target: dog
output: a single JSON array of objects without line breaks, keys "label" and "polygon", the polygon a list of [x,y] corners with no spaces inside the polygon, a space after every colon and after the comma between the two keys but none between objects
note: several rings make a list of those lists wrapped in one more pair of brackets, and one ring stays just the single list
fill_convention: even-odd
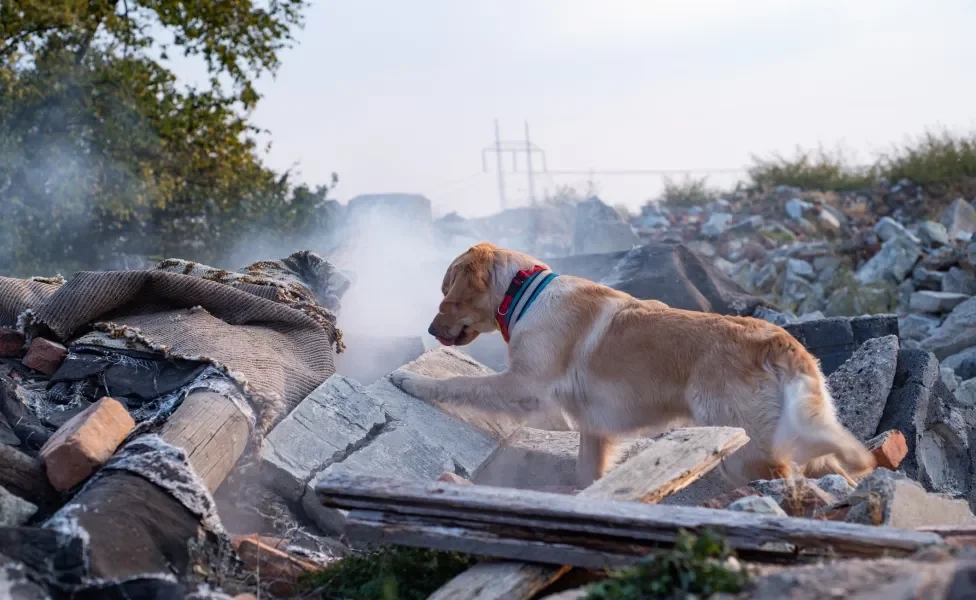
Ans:
[{"label": "dog", "polygon": [[508,344],[509,366],[504,372],[482,376],[435,379],[400,369],[390,374],[390,381],[407,393],[428,402],[466,404],[481,411],[500,412],[524,418],[546,408],[560,410],[579,426],[580,444],[576,468],[577,485],[584,488],[613,467],[615,438],[643,430],[667,431],[669,424],[684,421],[699,426],[731,426],[744,428],[751,441],[723,462],[720,472],[738,486],[757,479],[786,478],[796,473],[811,477],[838,473],[854,486],[852,477],[870,471],[877,464],[867,448],[840,424],[818,361],[784,329],[763,320],[676,309],[656,300],[641,300],[623,292],[580,278],[553,273],[545,263],[523,253],[481,242],[457,257],[448,268],[442,282],[443,299],[428,331],[444,346],[465,346],[482,334],[500,331]]}]

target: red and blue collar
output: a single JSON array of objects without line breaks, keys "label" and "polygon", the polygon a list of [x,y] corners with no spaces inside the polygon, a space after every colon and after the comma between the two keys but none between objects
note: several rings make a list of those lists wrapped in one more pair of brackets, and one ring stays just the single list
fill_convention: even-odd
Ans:
[{"label": "red and blue collar", "polygon": [[525,313],[541,292],[557,275],[544,266],[536,265],[531,269],[518,271],[511,283],[495,316],[496,322],[506,342],[510,341],[510,330]]}]

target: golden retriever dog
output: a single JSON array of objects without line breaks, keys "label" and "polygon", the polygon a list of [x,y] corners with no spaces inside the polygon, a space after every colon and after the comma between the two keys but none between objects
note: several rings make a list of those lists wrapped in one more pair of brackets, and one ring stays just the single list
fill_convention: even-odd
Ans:
[{"label": "golden retriever dog", "polygon": [[699,426],[733,426],[745,429],[751,441],[725,461],[720,472],[738,484],[757,479],[787,477],[796,472],[812,478],[835,472],[848,479],[875,467],[874,457],[837,419],[833,402],[817,360],[785,330],[763,320],[674,309],[659,301],[643,300],[585,279],[553,273],[543,262],[523,253],[481,242],[457,257],[447,269],[442,286],[443,299],[428,331],[444,345],[464,346],[481,334],[500,330],[508,343],[509,369],[487,376],[434,379],[400,369],[389,375],[392,382],[406,392],[425,401],[466,404],[482,411],[507,413],[522,418],[549,406],[571,417],[581,432],[576,476],[580,487],[589,485],[611,468],[615,438],[650,428],[664,431],[671,422],[684,421]]}]

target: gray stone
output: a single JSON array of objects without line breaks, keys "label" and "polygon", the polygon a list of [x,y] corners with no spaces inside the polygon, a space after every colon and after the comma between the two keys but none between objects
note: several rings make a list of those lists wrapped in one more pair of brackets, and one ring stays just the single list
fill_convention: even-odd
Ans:
[{"label": "gray stone", "polygon": [[841,475],[831,474],[811,481],[820,489],[834,497],[838,501],[844,501],[854,489]]},{"label": "gray stone", "polygon": [[921,348],[932,352],[937,358],[942,359],[976,345],[976,298],[972,298],[957,305],[941,325],[927,338],[921,342]]},{"label": "gray stone", "polygon": [[965,251],[964,258],[968,263],[972,267],[976,267],[976,241],[968,244]]},{"label": "gray stone", "polygon": [[815,275],[813,267],[810,263],[803,260],[788,258],[786,265],[786,273],[794,275],[809,280],[814,279]]},{"label": "gray stone", "polygon": [[728,213],[717,212],[712,214],[701,228],[701,234],[710,238],[715,238],[719,236],[727,230],[732,221],[732,215]]},{"label": "gray stone", "polygon": [[692,240],[684,244],[696,253],[708,258],[713,258],[717,255],[717,251],[714,245],[707,241],[703,240]]},{"label": "gray stone", "polygon": [[785,203],[785,209],[788,216],[792,219],[798,221],[804,217],[804,213],[812,208],[811,204],[798,198],[793,198]]},{"label": "gray stone", "polygon": [[797,322],[797,317],[788,311],[782,312],[774,310],[764,306],[756,307],[752,317],[765,320],[776,325],[782,326],[787,324]]},{"label": "gray stone", "polygon": [[976,208],[961,198],[957,198],[943,213],[940,220],[942,225],[946,227],[950,239],[961,239],[961,236],[970,236],[976,232]]},{"label": "gray stone", "polygon": [[784,517],[788,516],[775,500],[769,497],[753,495],[738,499],[731,503],[726,509],[741,512],[747,512],[770,516]]},{"label": "gray stone", "polygon": [[924,221],[918,225],[918,236],[922,243],[931,247],[935,247],[945,245],[949,243],[949,236],[946,227],[940,223],[929,221]]},{"label": "gray stone", "polygon": [[902,238],[916,244],[920,243],[919,238],[914,235],[899,223],[890,217],[886,216],[879,220],[874,229],[880,239],[885,242],[897,238]]},{"label": "gray stone", "polygon": [[909,529],[928,526],[951,525],[976,525],[976,519],[966,501],[927,492],[922,486],[899,473],[879,468],[860,481],[857,487],[844,502],[851,507],[844,520],[853,523]]},{"label": "gray stone", "polygon": [[942,361],[942,365],[953,369],[958,377],[963,380],[967,380],[972,378],[976,378],[976,347],[972,347],[952,355],[946,358]]},{"label": "gray stone", "polygon": [[752,286],[757,292],[762,293],[769,292],[774,286],[778,278],[776,266],[772,262],[768,262],[760,268],[753,279]]},{"label": "gray stone", "polygon": [[951,393],[952,391],[961,404],[966,404],[963,400],[959,398],[958,390],[961,381],[952,368],[942,365],[940,368],[941,378]]},{"label": "gray stone", "polygon": [[605,253],[630,250],[633,246],[639,243],[639,239],[633,229],[620,215],[616,210],[602,202],[599,198],[593,197],[578,204],[576,208],[576,217],[573,235],[573,246],[575,254],[590,254]]},{"label": "gray stone", "polygon": [[835,214],[826,210],[822,210],[817,217],[818,223],[822,229],[836,233],[840,231],[841,227],[841,223]]},{"label": "gray stone", "polygon": [[958,267],[951,267],[947,273],[943,276],[942,285],[942,290],[946,292],[951,292],[970,295],[971,296],[976,295],[976,276],[969,272]]},{"label": "gray stone", "polygon": [[909,340],[920,341],[930,335],[939,326],[941,322],[939,318],[930,315],[910,314],[899,319],[899,332],[902,340]]},{"label": "gray stone", "polygon": [[911,280],[915,287],[921,290],[929,290],[942,291],[945,273],[925,268],[924,266],[919,265],[913,270]]},{"label": "gray stone", "polygon": [[976,378],[972,378],[967,380],[960,382],[954,391],[954,395],[958,403],[959,404],[966,407],[976,407]]},{"label": "gray stone", "polygon": [[821,320],[827,317],[820,310],[816,310],[808,313],[804,313],[797,318],[796,322],[803,323],[813,321]]},{"label": "gray stone", "polygon": [[30,502],[19,497],[0,486],[0,527],[18,527],[23,526],[36,514],[38,507]]},{"label": "gray stone", "polygon": [[887,398],[892,386],[896,369],[899,344],[898,337],[891,335],[866,341],[855,351],[851,358],[829,376],[828,385],[835,403],[840,422],[860,440],[865,441],[874,436],[882,416]]},{"label": "gray stone", "polygon": [[944,314],[950,312],[959,305],[972,297],[970,295],[947,292],[943,292],[926,290],[922,290],[912,294],[910,301],[910,309],[917,312],[939,314]]},{"label": "gray stone", "polygon": [[897,284],[904,280],[911,271],[922,254],[919,245],[903,237],[893,237],[882,245],[882,249],[863,265],[857,272],[855,277],[860,284],[878,284],[886,282]]},{"label": "gray stone", "polygon": [[340,460],[354,449],[363,444],[388,422],[381,404],[366,394],[363,386],[354,380],[338,375],[333,375],[315,390],[269,433],[262,449],[262,463],[271,487],[285,498],[294,501],[302,495],[306,483],[315,471],[336,460]]}]

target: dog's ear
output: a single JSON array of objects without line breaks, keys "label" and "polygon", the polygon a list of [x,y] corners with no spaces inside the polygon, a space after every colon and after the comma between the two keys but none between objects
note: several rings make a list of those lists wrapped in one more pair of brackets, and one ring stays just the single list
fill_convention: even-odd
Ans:
[{"label": "dog's ear", "polygon": [[493,252],[479,245],[472,248],[458,259],[448,268],[442,283],[442,291],[445,303],[461,303],[472,300],[475,296],[488,292],[494,260]]}]

